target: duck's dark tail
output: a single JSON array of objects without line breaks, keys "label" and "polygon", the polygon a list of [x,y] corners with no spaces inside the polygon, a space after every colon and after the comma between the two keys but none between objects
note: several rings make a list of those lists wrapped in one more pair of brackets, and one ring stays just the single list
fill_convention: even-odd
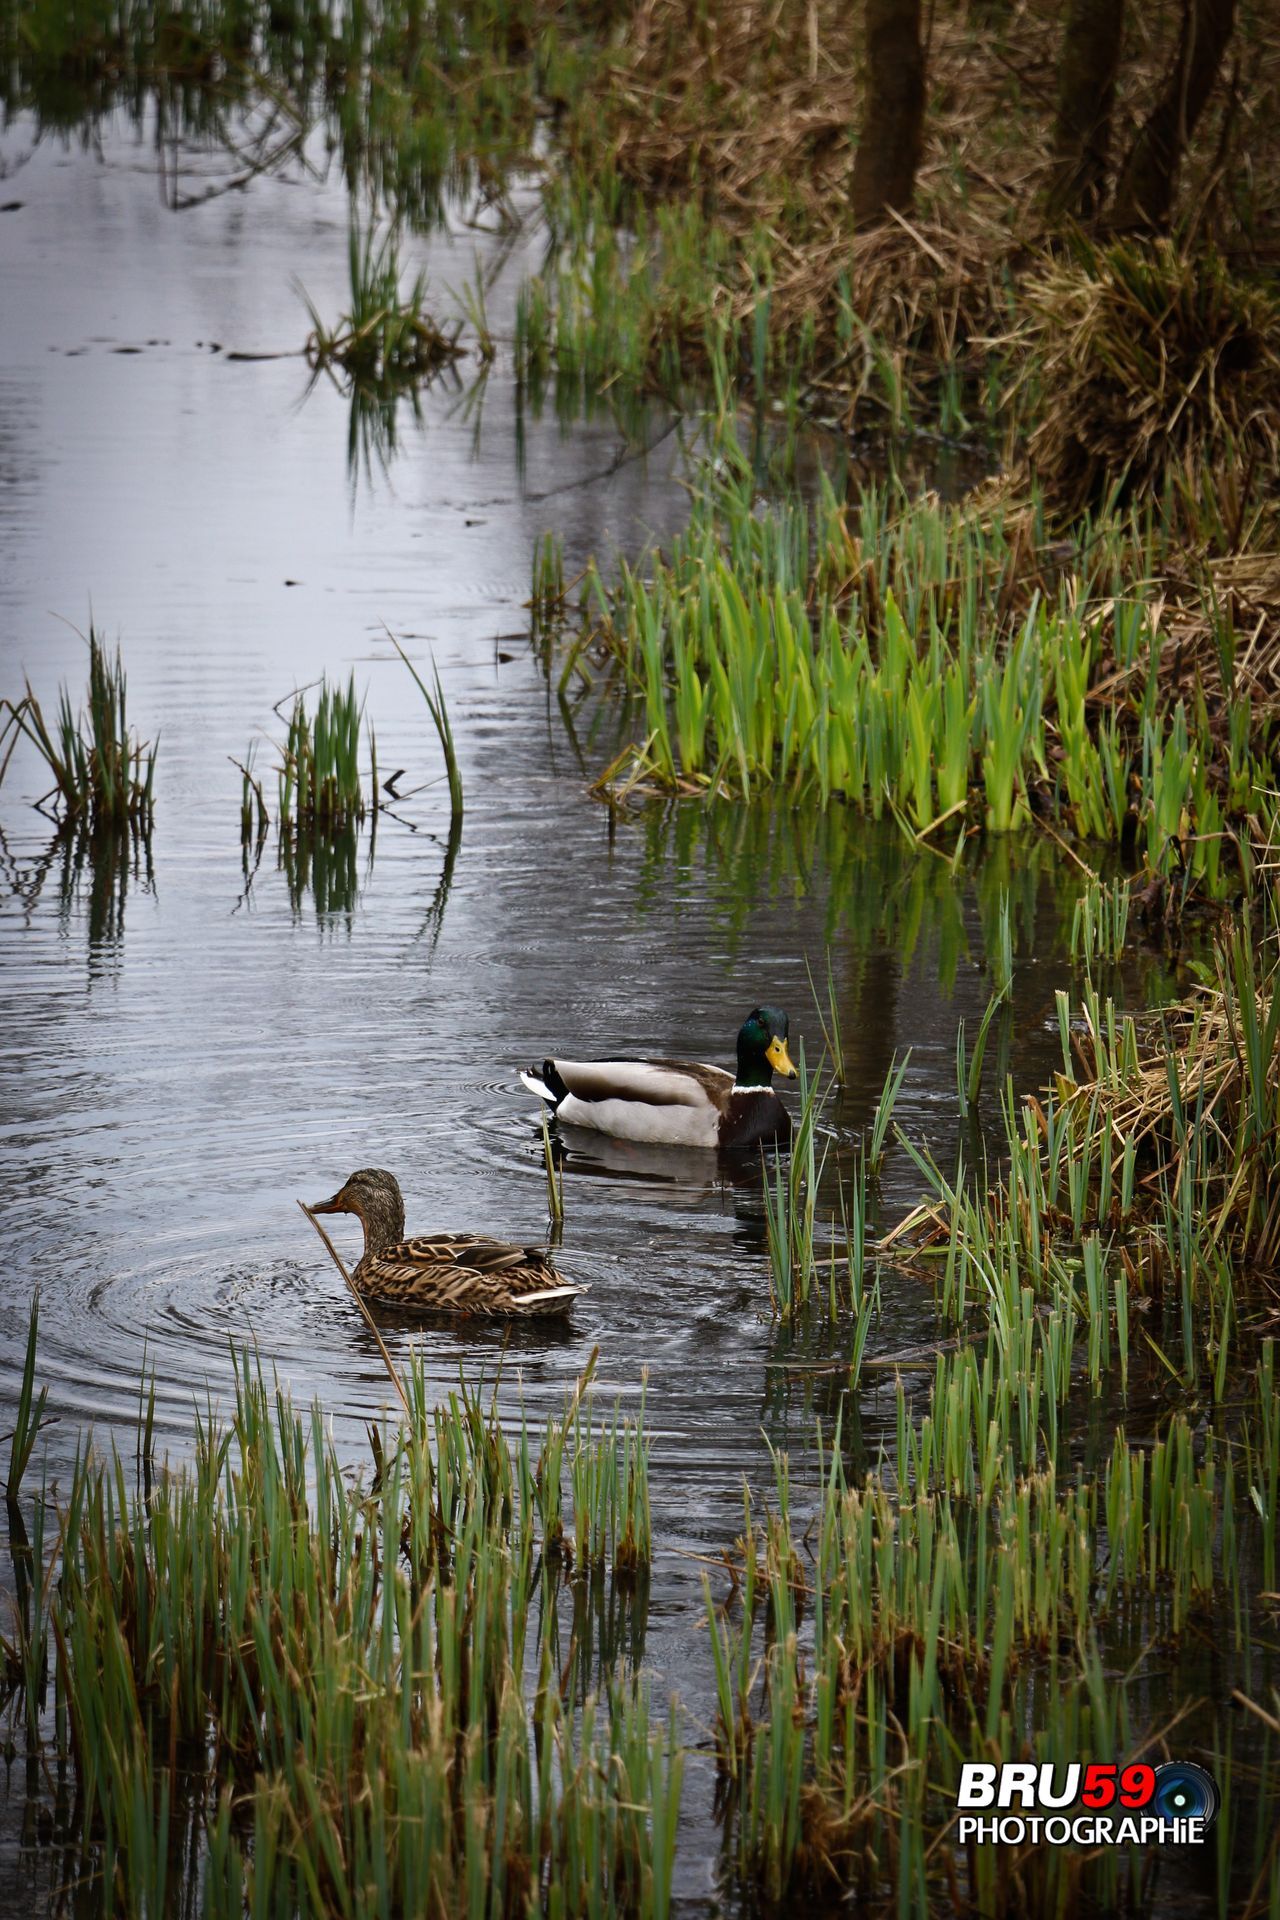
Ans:
[{"label": "duck's dark tail", "polygon": [[525,1086],[554,1109],[566,1098],[569,1090],[559,1073],[553,1059],[547,1058],[540,1068],[532,1066],[520,1072],[519,1077]]}]

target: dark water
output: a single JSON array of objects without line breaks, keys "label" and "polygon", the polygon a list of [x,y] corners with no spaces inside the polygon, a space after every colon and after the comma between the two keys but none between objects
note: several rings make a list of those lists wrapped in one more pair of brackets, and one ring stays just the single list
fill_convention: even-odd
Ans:
[{"label": "dark water", "polygon": [[[123,643],[134,723],[160,740],[154,844],[94,871],[32,810],[39,770],[18,755],[2,789],[0,1192],[7,1246],[0,1286],[0,1427],[15,1400],[32,1291],[41,1290],[40,1377],[50,1385],[49,1472],[64,1475],[85,1426],[128,1443],[143,1356],[156,1370],[160,1446],[182,1451],[194,1401],[229,1398],[230,1343],[251,1340],[300,1402],[319,1396],[350,1459],[367,1458],[364,1424],[389,1398],[378,1355],[294,1200],[327,1194],[355,1166],[382,1163],[401,1178],[411,1230],[463,1226],[534,1238],[547,1229],[540,1135],[514,1068],[549,1051],[635,1051],[727,1059],[741,1015],[759,998],[785,1005],[813,1060],[821,1044],[806,968],[821,978],[829,945],[850,1063],[849,1085],[827,1115],[838,1145],[866,1126],[893,1056],[912,1051],[896,1119],[942,1156],[956,1139],[955,1025],[982,1017],[1001,888],[1011,888],[1018,953],[1013,1012],[993,1041],[993,1071],[1038,1086],[1058,1053],[1053,991],[1070,979],[1063,946],[1075,882],[1037,845],[1006,849],[961,879],[851,815],[653,807],[614,823],[587,790],[607,743],[574,743],[525,636],[531,554],[547,529],[563,535],[568,568],[665,537],[682,523],[682,434],[657,413],[624,426],[606,410],[570,426],[521,410],[501,356],[480,395],[472,365],[426,394],[386,469],[350,471],[348,403],[293,355],[305,333],[296,275],[323,312],[337,313],[346,291],[346,197],[339,184],[290,172],[173,212],[146,142],[109,128],[97,149],[39,143],[20,119],[0,141],[14,211],[0,215],[0,629],[5,694],[83,684],[87,617]],[[771,1318],[759,1176],[601,1143],[567,1162],[563,1266],[592,1285],[567,1331],[516,1330],[505,1349],[502,1400],[539,1414],[558,1405],[596,1345],[601,1398],[634,1405],[647,1369],[656,1551],[645,1651],[657,1692],[679,1690],[695,1743],[710,1715],[697,1555],[718,1552],[741,1530],[741,1483],[771,1484],[768,1443],[803,1450],[820,1418],[871,1458],[895,1417],[889,1374],[847,1402],[840,1374],[814,1370],[847,1343],[847,1327],[793,1338]],[[331,872],[289,870],[271,834],[247,880],[234,767],[254,738],[269,770],[279,702],[296,686],[354,670],[377,729],[379,762],[408,790],[440,775],[436,740],[383,625],[440,668],[467,786],[466,827],[450,858],[445,790],[436,784],[362,832]],[[470,279],[474,256],[499,267],[489,315],[501,335],[537,236],[516,246],[458,223],[416,250],[438,289]],[[498,1369],[505,1334],[387,1320],[393,1353],[417,1341],[440,1388]],[[869,1352],[895,1354],[931,1334],[929,1296],[891,1276]],[[709,1828],[680,1852],[684,1895],[710,1893],[715,1847],[695,1767],[685,1791],[686,1821]],[[887,1222],[921,1197],[906,1154],[890,1152],[878,1205]],[[217,184],[219,161],[188,154],[182,168]]]}]

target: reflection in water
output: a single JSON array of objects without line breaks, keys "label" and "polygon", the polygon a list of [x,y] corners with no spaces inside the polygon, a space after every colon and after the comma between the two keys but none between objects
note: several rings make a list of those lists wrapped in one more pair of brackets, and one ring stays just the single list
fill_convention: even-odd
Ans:
[{"label": "reflection in water", "polygon": [[[348,933],[360,897],[359,848],[365,823],[351,821],[337,827],[280,827],[277,842],[277,867],[285,876],[292,911],[297,918],[304,912],[310,894],[318,921],[345,915]],[[370,817],[365,876],[371,873],[376,846],[376,810]]]},{"label": "reflection in water", "polygon": [[633,1575],[597,1572],[574,1577],[569,1583],[572,1592],[571,1639],[566,1655],[558,1661],[561,1673],[569,1676],[571,1698],[580,1705],[593,1695],[603,1696],[609,1684],[617,1678],[638,1676],[645,1654],[651,1575],[644,1569]]},{"label": "reflection in water", "polygon": [[420,431],[423,425],[423,411],[417,386],[390,386],[353,378],[347,383],[348,419],[347,466],[353,490],[362,477],[370,484],[387,476],[401,444],[399,418],[401,406],[405,407],[413,426]]},{"label": "reflection in water", "polygon": [[[377,826],[380,809],[374,807],[365,820],[350,820],[335,826],[288,824],[276,828],[276,871],[284,876],[291,912],[299,920],[311,909],[319,922],[345,918],[346,930],[351,933],[364,888],[372,873],[377,846]],[[243,885],[234,912],[251,905],[270,831],[265,819],[242,832],[241,849]]]},{"label": "reflection in water", "polygon": [[622,1140],[587,1128],[555,1123],[555,1136],[560,1142],[559,1162],[569,1172],[649,1186],[661,1185],[679,1189],[692,1198],[723,1194],[730,1188],[759,1194],[763,1180],[760,1153],[720,1153]]},{"label": "reflection in water", "polygon": [[[150,0],[126,0],[101,15],[78,16],[70,34],[65,0],[4,0],[0,8],[0,102],[10,111],[31,110],[43,131],[78,132],[88,141],[104,118],[119,110],[154,141],[168,207],[190,208],[282,170],[300,156],[314,125],[322,125],[350,191],[365,189],[426,227],[443,219],[447,196],[479,193],[480,209],[494,203],[490,183],[527,154],[533,134],[535,67],[504,67],[482,85],[458,87],[448,69],[476,55],[502,61],[485,10],[453,9],[432,18],[433,59],[420,59],[418,10],[389,9],[372,29],[362,9],[278,5],[275,0],[239,0],[228,6],[155,8]],[[190,147],[222,156],[217,174],[190,165]],[[412,109],[398,77],[413,72]]]},{"label": "reflection in water", "polygon": [[[817,1448],[819,1455],[834,1447],[840,1451],[850,1484],[859,1484],[871,1468],[879,1463],[879,1436],[874,1449],[864,1436],[864,1412],[874,1401],[880,1382],[875,1378],[861,1380],[856,1391],[850,1391],[848,1354],[852,1345],[853,1315],[842,1312],[822,1337],[816,1337],[814,1324],[774,1322],[765,1361],[757,1422],[773,1450],[802,1457]],[[876,1406],[875,1424],[881,1433],[886,1425],[885,1409]],[[889,1415],[893,1407],[893,1380],[887,1384]]]},{"label": "reflection in water", "polygon": [[[226,1393],[224,1331],[248,1332],[303,1399],[319,1392],[345,1461],[363,1463],[365,1426],[387,1397],[381,1357],[336,1279],[300,1245],[294,1195],[363,1162],[402,1167],[412,1208],[516,1238],[545,1218],[540,1136],[513,1071],[549,1036],[724,1060],[759,981],[817,1050],[806,963],[823,983],[827,949],[851,1066],[829,1109],[832,1178],[875,1107],[887,1055],[913,1053],[895,1119],[944,1163],[955,1132],[955,1025],[976,1032],[1008,922],[1017,964],[1013,1001],[990,1041],[988,1085],[1039,1086],[1058,1052],[1052,992],[1071,978],[1062,948],[1080,880],[1042,839],[928,852],[850,812],[668,804],[599,811],[585,792],[624,716],[609,701],[582,708],[575,761],[542,675],[509,636],[522,625],[534,548],[548,530],[563,537],[571,577],[587,556],[674,536],[681,498],[622,420],[559,438],[499,365],[445,414],[431,400],[427,440],[402,409],[394,496],[373,465],[354,499],[341,448],[351,421],[327,384],[299,411],[297,365],[231,366],[199,341],[287,341],[295,316],[287,269],[344,271],[345,191],[259,183],[250,220],[232,197],[200,217],[144,223],[155,191],[120,140],[103,157],[36,155],[44,224],[20,260],[27,329],[15,385],[38,399],[0,513],[20,565],[0,583],[7,632],[29,632],[41,608],[95,597],[130,634],[130,677],[164,730],[163,897],[152,917],[130,909],[130,959],[106,1008],[65,960],[70,926],[87,925],[91,950],[122,954],[126,895],[154,892],[150,844],[60,836],[5,863],[3,1096],[9,1275],[0,1308],[11,1407],[33,1276],[56,1269],[41,1360],[60,1422],[48,1431],[51,1473],[63,1473],[88,1420],[104,1443],[135,1420],[140,1352],[157,1356],[160,1447],[187,1445],[192,1402]],[[931,1287],[917,1275],[886,1272],[864,1380],[848,1393],[849,1314],[786,1328],[771,1321],[758,1172],[653,1163],[597,1137],[569,1144],[564,1263],[592,1287],[566,1327],[488,1328],[379,1317],[397,1359],[418,1350],[437,1393],[499,1367],[507,1430],[557,1411],[595,1344],[621,1397],[651,1369],[655,1595],[559,1576],[560,1664],[580,1698],[614,1659],[645,1659],[679,1691],[695,1727],[712,1719],[698,1555],[717,1554],[741,1527],[743,1483],[771,1484],[770,1445],[790,1449],[798,1510],[818,1473],[813,1436],[839,1434],[852,1478],[894,1430],[894,1383],[873,1361],[937,1339]],[[243,848],[257,914],[227,912],[241,881],[226,749],[268,726],[279,688],[355,665],[394,767],[436,752],[397,665],[380,656],[382,622],[430,642],[440,661],[468,780],[467,840],[381,822],[373,887],[374,830]],[[0,1846],[0,1908],[47,1911],[75,1868],[41,1851],[22,1889]],[[919,1173],[893,1143],[868,1211],[877,1230],[920,1199]],[[148,357],[110,359],[92,343],[109,294],[123,337],[173,336]],[[89,281],[95,305],[65,320],[68,360],[44,354],[58,290]],[[1159,997],[1158,956],[1128,960],[1130,996]],[[692,1879],[714,1841],[690,1794]],[[530,491],[512,480],[511,450],[528,438]],[[191,414],[179,473],[169,458],[175,424]],[[174,1866],[183,1900],[199,1901],[199,1873]],[[315,939],[313,914],[342,925],[342,939]],[[112,408],[128,433],[85,432]],[[483,395],[487,447],[472,465]],[[77,1260],[65,1260],[72,1204]]]},{"label": "reflection in water", "polygon": [[474,412],[474,435],[479,435],[487,367],[481,367],[473,379],[464,382],[455,364],[449,361],[424,378],[375,380],[351,374],[340,375],[331,365],[316,366],[303,397],[308,398],[323,374],[347,402],[347,469],[353,493],[362,481],[369,487],[386,480],[402,448],[406,429],[411,429],[419,439],[426,425],[421,395],[428,386],[437,391],[443,387],[458,393],[465,410]]},{"label": "reflection in water", "polygon": [[[291,912],[296,920],[311,910],[321,922],[344,916],[349,933],[375,864],[380,819],[387,818],[396,826],[413,836],[421,833],[418,824],[393,811],[389,803],[372,806],[364,817],[332,826],[277,822],[275,829],[276,871],[284,876]],[[439,940],[462,842],[463,818],[452,815],[446,837],[424,832],[421,839],[443,845],[439,875],[417,930],[417,940],[427,937],[432,951]],[[241,890],[233,913],[254,903],[262,861],[273,829],[264,810],[254,817],[241,817]],[[389,791],[396,776],[383,785]]]},{"label": "reflection in water", "polygon": [[[426,424],[422,397],[429,387],[434,397],[451,393],[456,397],[446,417],[469,425],[473,458],[480,455],[484,408],[492,362],[482,337],[472,373],[465,375],[460,361],[445,361],[425,377],[375,379],[339,371],[330,363],[315,366],[303,394],[304,404],[323,375],[347,403],[347,467],[352,489],[386,480],[405,445],[419,445]],[[606,481],[628,463],[648,455],[679,426],[681,418],[634,389],[618,386],[600,394],[584,388],[580,374],[557,373],[553,380],[517,378],[514,384],[514,471],[520,481],[525,475],[526,416],[539,422],[550,390],[556,419],[566,434],[590,421],[610,421],[620,435],[618,451],[603,471],[548,490],[529,492],[528,498],[534,501]]]},{"label": "reflection in water", "polygon": [[[733,953],[751,949],[762,901],[793,906],[827,947],[847,942],[867,959],[881,949],[893,955],[894,973],[879,967],[854,972],[849,997],[883,1009],[883,1025],[892,1031],[894,981],[924,955],[944,995],[953,994],[963,962],[976,960],[995,976],[1003,968],[1006,921],[1014,959],[1066,948],[1083,878],[1040,833],[989,837],[973,832],[945,854],[917,849],[897,828],[836,804],[826,810],[765,800],[746,807],[730,802],[662,799],[614,810],[612,823],[639,834],[643,850],[635,897],[640,913],[672,916],[702,912],[709,898]],[[1162,998],[1169,990],[1168,967],[1154,949],[1137,948],[1134,955],[1144,970],[1144,993]],[[820,952],[812,974],[821,980],[824,971]]]},{"label": "reflection in water", "polygon": [[44,850],[27,865],[15,860],[1,831],[0,852],[10,893],[20,904],[28,923],[34,918],[50,876],[54,875],[61,932],[68,936],[78,923],[85,922],[91,959],[110,957],[123,940],[126,902],[131,884],[153,898],[156,894],[151,831],[127,825],[90,827],[71,821],[59,827]]},{"label": "reflection in water", "polygon": [[440,875],[420,928],[419,937],[430,935],[430,947],[433,952],[439,940],[462,839],[463,815],[454,812],[451,817]]}]

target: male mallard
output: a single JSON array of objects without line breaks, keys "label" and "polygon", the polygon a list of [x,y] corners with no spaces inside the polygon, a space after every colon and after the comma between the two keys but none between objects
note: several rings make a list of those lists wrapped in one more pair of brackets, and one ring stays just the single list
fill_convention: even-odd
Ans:
[{"label": "male mallard", "polygon": [[787,1052],[788,1019],[784,1013],[764,1005],[749,1013],[737,1037],[737,1075],[711,1065],[664,1060],[609,1059],[585,1062],[554,1058],[520,1073],[524,1085],[550,1104],[559,1121],[634,1141],[710,1149],[732,1149],[790,1140],[792,1123],[788,1111],[772,1087],[773,1070],[794,1077],[796,1072]]},{"label": "male mallard", "polygon": [[366,1168],[353,1173],[334,1196],[309,1208],[315,1214],[353,1213],[362,1221],[365,1248],[352,1276],[357,1290],[365,1297],[391,1303],[473,1315],[540,1315],[565,1313],[585,1287],[565,1281],[542,1249],[508,1244],[470,1234],[444,1234],[404,1238],[404,1204],[397,1179],[384,1169]]}]

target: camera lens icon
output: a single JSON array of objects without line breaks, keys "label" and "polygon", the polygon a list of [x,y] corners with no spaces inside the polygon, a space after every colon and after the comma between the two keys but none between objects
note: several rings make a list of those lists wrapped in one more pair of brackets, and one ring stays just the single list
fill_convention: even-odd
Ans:
[{"label": "camera lens icon", "polygon": [[1216,1782],[1204,1768],[1192,1763],[1167,1762],[1156,1769],[1152,1809],[1159,1817],[1167,1821],[1195,1818],[1203,1820],[1206,1832],[1216,1817],[1220,1804],[1220,1795]]}]

